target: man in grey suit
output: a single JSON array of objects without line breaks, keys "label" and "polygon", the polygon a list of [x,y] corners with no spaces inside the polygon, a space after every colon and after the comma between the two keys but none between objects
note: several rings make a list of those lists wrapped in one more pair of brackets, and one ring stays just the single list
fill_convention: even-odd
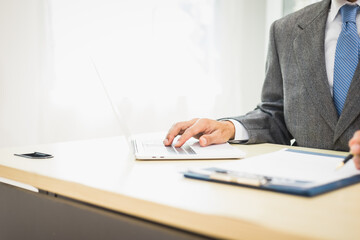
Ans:
[{"label": "man in grey suit", "polygon": [[[354,71],[350,78],[349,87],[344,99],[343,107],[339,110],[335,105],[333,96],[334,72],[334,62],[337,43],[342,27],[343,21],[341,8],[345,5],[353,5],[358,4],[356,0],[323,0],[287,16],[273,23],[270,32],[270,38],[266,69],[266,75],[262,91],[261,102],[254,111],[249,112],[246,115],[217,120],[203,119],[195,119],[174,124],[168,133],[164,141],[164,145],[171,145],[176,135],[182,135],[174,145],[179,148],[191,137],[198,137],[202,147],[203,146],[231,141],[250,144],[255,143],[268,143],[289,144],[293,138],[299,146],[346,151],[351,151],[354,155],[354,163],[360,170],[360,64],[355,65]],[[358,11],[359,7],[353,6],[355,10],[354,19],[360,19]],[[355,34],[358,39],[360,20]]]}]

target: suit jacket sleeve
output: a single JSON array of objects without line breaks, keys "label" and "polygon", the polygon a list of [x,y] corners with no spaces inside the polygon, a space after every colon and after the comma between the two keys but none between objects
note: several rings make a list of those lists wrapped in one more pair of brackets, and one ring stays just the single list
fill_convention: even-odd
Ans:
[{"label": "suit jacket sleeve", "polygon": [[266,142],[268,143],[289,144],[292,137],[287,128],[285,123],[283,107],[284,101],[283,83],[282,79],[281,68],[279,61],[276,44],[276,22],[271,25],[268,54],[266,62],[266,73],[261,96],[261,103],[252,111],[243,116],[231,117],[231,119],[234,119],[242,123],[248,132],[249,136],[248,144],[257,143],[262,143]]}]

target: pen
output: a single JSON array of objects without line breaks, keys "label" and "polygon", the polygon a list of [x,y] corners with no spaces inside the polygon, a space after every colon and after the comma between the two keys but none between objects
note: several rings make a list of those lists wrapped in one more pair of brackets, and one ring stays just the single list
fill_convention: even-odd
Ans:
[{"label": "pen", "polygon": [[336,167],[336,171],[337,170],[344,166],[349,160],[353,158],[353,156],[354,155],[350,154],[346,157],[345,158],[342,162],[338,163],[340,164]]}]

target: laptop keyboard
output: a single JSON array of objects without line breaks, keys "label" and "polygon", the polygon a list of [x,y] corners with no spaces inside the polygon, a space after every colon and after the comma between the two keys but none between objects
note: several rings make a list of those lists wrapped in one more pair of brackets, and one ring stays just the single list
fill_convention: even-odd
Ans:
[{"label": "laptop keyboard", "polygon": [[[198,154],[187,144],[185,144],[180,148],[176,148],[173,146],[165,146],[161,143],[158,143],[158,141],[152,141],[154,142],[149,141],[147,142],[141,142],[143,149],[145,149],[145,151],[149,151],[155,153],[159,153],[157,154],[161,155],[161,153],[167,152],[168,154],[181,155],[194,155]],[[133,139],[132,142],[134,148],[137,153],[137,145],[136,140]]]},{"label": "laptop keyboard", "polygon": [[188,145],[186,144],[184,145],[180,148],[176,148],[172,146],[165,147],[168,152],[172,154],[179,154],[183,155],[190,154],[196,154],[196,152]]}]

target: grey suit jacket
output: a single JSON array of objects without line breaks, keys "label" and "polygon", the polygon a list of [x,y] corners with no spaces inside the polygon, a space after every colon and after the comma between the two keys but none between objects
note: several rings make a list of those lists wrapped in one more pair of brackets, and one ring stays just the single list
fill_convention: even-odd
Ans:
[{"label": "grey suit jacket", "polygon": [[348,142],[356,130],[360,130],[360,67],[358,66],[351,84],[342,114],[338,117],[330,91],[326,72],[324,46],[325,28],[331,0],[325,0],[320,3],[316,3],[274,22],[271,28],[268,54],[266,68],[266,75],[262,91],[262,101],[255,110],[250,112],[244,116],[232,117],[242,123],[249,132],[249,143],[261,143],[266,142],[271,143],[290,144],[290,140],[294,138],[299,146],[348,151]]}]

